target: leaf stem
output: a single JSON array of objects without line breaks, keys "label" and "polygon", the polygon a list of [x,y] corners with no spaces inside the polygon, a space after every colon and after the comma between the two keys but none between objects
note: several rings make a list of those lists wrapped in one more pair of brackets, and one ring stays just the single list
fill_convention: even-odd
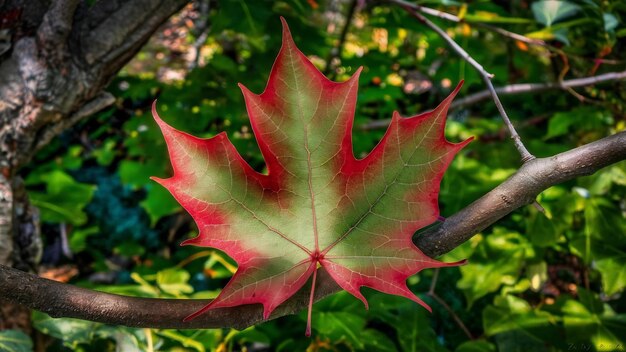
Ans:
[{"label": "leaf stem", "polygon": [[317,261],[312,264],[316,266],[314,270],[313,275],[311,287],[311,293],[310,293],[308,309],[307,316],[307,323],[305,335],[308,337],[312,336],[311,335],[311,325],[312,307],[314,302],[315,294],[314,296],[315,291],[316,281],[318,269],[317,266]]},{"label": "leaf stem", "polygon": [[435,290],[438,280],[440,268],[436,268],[434,272],[433,276],[429,290],[427,294],[437,301],[437,302],[443,306],[446,311],[451,315],[457,324],[464,332],[469,339],[471,340],[475,339],[471,333],[460,318],[444,300],[436,294]]}]

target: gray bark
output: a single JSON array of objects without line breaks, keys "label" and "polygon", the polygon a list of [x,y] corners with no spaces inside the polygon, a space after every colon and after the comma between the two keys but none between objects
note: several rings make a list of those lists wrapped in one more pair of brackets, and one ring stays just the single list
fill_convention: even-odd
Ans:
[{"label": "gray bark", "polygon": [[[190,0],[101,0],[92,5],[83,0],[0,0],[0,94],[0,264],[17,267],[23,270],[33,270],[41,250],[36,210],[30,206],[17,174],[18,169],[27,163],[34,154],[62,131],[87,116],[114,103],[114,97],[103,90],[111,79],[137,52],[162,23]],[[0,328],[25,325],[8,323],[14,310],[0,301]]]}]

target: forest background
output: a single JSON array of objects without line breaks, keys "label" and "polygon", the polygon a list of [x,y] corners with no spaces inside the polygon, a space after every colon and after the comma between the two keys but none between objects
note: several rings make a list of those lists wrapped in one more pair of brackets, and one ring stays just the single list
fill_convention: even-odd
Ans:
[{"label": "forest background", "polygon": [[[197,136],[210,137],[224,130],[245,159],[260,172],[265,166],[250,127],[238,81],[256,92],[262,92],[281,41],[279,16],[286,17],[298,47],[331,79],[343,82],[362,65],[354,133],[355,156],[364,156],[381,138],[394,110],[406,116],[432,109],[463,79],[464,85],[451,110],[445,136],[455,142],[474,136],[475,140],[456,157],[442,181],[439,205],[444,219],[459,211],[513,175],[524,163],[479,72],[445,41],[448,36],[489,72],[506,110],[527,149],[536,157],[548,157],[603,138],[626,129],[626,26],[626,3],[619,1],[419,1],[423,8],[396,1],[326,0],[234,1],[198,0],[184,6],[157,29],[147,44],[111,79],[106,89],[113,98],[109,106],[68,126],[16,171],[40,221],[41,243],[35,243],[22,268],[50,279],[100,291],[134,296],[169,298],[214,298],[236,270],[236,264],[221,251],[178,245],[198,232],[192,220],[166,190],[148,178],[172,174],[162,135],[151,116],[149,107],[157,97],[162,116],[174,127]],[[523,206],[439,258],[447,262],[468,258],[467,266],[427,271],[409,279],[409,287],[433,307],[432,315],[411,301],[365,289],[371,308],[364,311],[362,303],[343,291],[314,305],[312,338],[304,337],[306,311],[242,329],[179,330],[123,327],[67,318],[56,319],[34,310],[31,328],[0,330],[0,350],[159,351],[326,351],[625,351],[626,339],[626,163],[620,161],[589,176],[577,178],[544,190],[533,205]],[[444,37],[422,22],[422,14],[444,31]],[[11,28],[5,11],[1,29]]]}]

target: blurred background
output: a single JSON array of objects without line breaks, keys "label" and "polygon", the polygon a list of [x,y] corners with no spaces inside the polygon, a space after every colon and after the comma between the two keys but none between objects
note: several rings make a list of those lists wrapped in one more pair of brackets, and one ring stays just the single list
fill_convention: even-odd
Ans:
[{"label": "blurred background", "polygon": [[[262,91],[281,42],[280,16],[286,17],[298,47],[330,78],[342,82],[362,66],[354,133],[355,155],[364,156],[381,137],[394,109],[407,116],[434,108],[461,80],[466,80],[457,100],[486,89],[478,74],[434,33],[395,4],[360,0],[195,0],[170,19],[107,87],[116,99],[114,106],[85,119],[52,141],[21,172],[31,201],[40,211],[44,248],[40,276],[102,291],[127,295],[175,298],[213,298],[237,269],[236,263],[216,249],[178,246],[181,241],[198,233],[192,219],[161,186],[149,180],[150,176],[167,177],[172,173],[163,138],[150,114],[150,106],[157,97],[162,117],[175,128],[206,138],[225,130],[237,149],[254,168],[261,171],[265,167],[250,127],[238,81],[257,93]],[[409,279],[409,287],[434,308],[432,314],[409,300],[364,289],[370,309],[348,294],[339,293],[314,305],[312,338],[305,338],[306,311],[245,329],[185,330],[134,329],[70,319],[53,319],[42,313],[32,313],[38,349],[50,351],[526,351],[622,351],[626,350],[626,165],[623,161],[592,175],[550,188],[538,197],[545,214],[530,206],[519,209],[440,259],[447,261],[469,258],[468,266],[426,271]],[[460,17],[461,23],[430,17],[494,76],[494,85],[559,82],[626,70],[626,3],[622,1],[483,1],[423,0],[419,4]],[[603,84],[502,95],[502,101],[529,150],[540,157],[558,153],[625,129],[626,83],[611,79]],[[443,179],[440,197],[441,215],[449,216],[501,183],[520,166],[520,159],[491,100],[485,97],[460,104],[451,112],[446,131],[448,140],[460,141],[474,135],[476,139],[457,156]],[[484,25],[524,34],[529,41],[511,39]],[[9,335],[0,331],[0,351]]]}]

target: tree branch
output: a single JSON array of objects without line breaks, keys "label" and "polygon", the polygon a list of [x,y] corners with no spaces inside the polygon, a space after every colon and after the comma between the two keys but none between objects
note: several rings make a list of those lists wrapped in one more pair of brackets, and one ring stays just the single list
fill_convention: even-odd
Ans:
[{"label": "tree branch", "polygon": [[[561,82],[539,83],[529,83],[515,84],[494,88],[499,95],[511,95],[527,93],[538,93],[550,90],[557,90],[555,89],[566,90],[572,88],[592,85],[614,81],[622,80],[626,80],[626,71],[620,72],[611,72],[595,76],[566,80]],[[464,107],[470,105],[489,99],[490,95],[490,91],[484,90],[467,96],[452,103],[450,108],[452,109]]]},{"label": "tree branch", "polygon": [[[189,0],[167,0],[99,1],[91,6],[84,1],[74,0],[53,0],[47,8],[43,8],[39,2],[23,0],[19,2],[33,23],[40,23],[35,34],[21,36],[14,41],[11,55],[4,55],[0,60],[0,124],[3,128],[0,132],[0,167],[10,179],[22,165],[27,163],[39,144],[36,137],[44,135],[51,137],[86,115],[80,108],[88,103],[92,112],[94,107],[103,107],[105,103],[111,103],[112,99],[102,99],[102,90],[121,67],[132,58],[160,25],[186,4]],[[0,6],[0,13],[6,8]]]},{"label": "tree branch", "polygon": [[44,18],[37,32],[39,44],[44,56],[49,56],[56,52],[60,55],[65,54],[64,50],[59,50],[60,47],[66,47],[66,42],[72,28],[72,24],[75,12],[80,1],[78,0],[54,0]]},{"label": "tree branch", "polygon": [[552,49],[553,47],[549,45],[543,40],[526,37],[526,36],[480,22],[474,21],[470,21],[464,18],[461,18],[452,14],[434,9],[415,4],[402,0],[388,0],[389,2],[403,7],[407,7],[426,14],[448,21],[458,23],[468,23],[497,33],[505,37],[532,45],[544,46]]},{"label": "tree branch", "polygon": [[[501,96],[504,95],[513,95],[529,93],[534,94],[544,92],[550,90],[565,90],[573,88],[587,86],[621,80],[626,80],[626,71],[620,72],[611,72],[595,76],[566,80],[561,82],[535,83],[529,83],[513,84],[495,88],[496,93]],[[484,90],[479,92],[471,94],[463,98],[458,99],[451,103],[450,108],[451,111],[472,105],[488,99],[492,96],[490,90]],[[391,119],[381,119],[372,121],[362,125],[358,126],[359,129],[366,130],[383,129],[388,127]]]},{"label": "tree branch", "polygon": [[[263,310],[261,305],[247,305],[228,308],[211,309],[189,322],[182,322],[185,318],[208,304],[209,300],[163,299],[131,297],[112,294],[86,289],[45,279],[0,264],[0,298],[8,300],[48,314],[53,317],[64,317],[75,318],[108,324],[147,328],[189,329],[206,328],[233,328],[242,329],[263,321]],[[308,306],[310,285],[306,285],[272,313],[270,319],[296,313]],[[316,301],[339,291],[339,287],[325,271],[320,269],[314,297]]]},{"label": "tree branch", "polygon": [[[0,265],[0,297],[47,313],[54,317],[70,317],[105,323],[138,327],[163,328],[205,328],[228,327],[243,328],[262,321],[262,308],[259,304],[211,310],[191,322],[183,322],[184,318],[207,304],[207,301],[191,300],[156,299],[127,297],[94,291],[52,281]],[[535,159],[524,164],[519,170],[500,185],[464,209],[449,217],[438,227],[429,229],[416,238],[416,242],[423,252],[432,257],[448,252],[498,220],[518,208],[532,202],[539,193],[552,186],[580,176],[591,174],[604,167],[622,160],[626,159],[626,130],[614,135],[551,157]],[[308,305],[309,288],[305,287],[283,304],[272,314],[271,319],[297,312]],[[315,299],[320,299],[338,291],[338,287],[323,269],[318,276]]]},{"label": "tree branch", "polygon": [[208,37],[208,33],[210,28],[210,21],[209,17],[211,8],[211,0],[200,0],[198,3],[199,11],[198,17],[194,24],[195,28],[195,32],[194,35],[196,38],[193,43],[192,47],[194,58],[189,63],[187,67],[187,71],[191,71],[199,65],[201,57],[201,48],[205,43]]},{"label": "tree branch", "polygon": [[333,72],[335,67],[333,63],[336,58],[340,58],[344,47],[348,32],[353,20],[358,5],[357,0],[352,0],[348,7],[348,11],[345,17],[345,22],[340,34],[339,40],[336,46],[332,48],[326,60],[326,66],[324,70],[324,74],[330,78],[334,76]]},{"label": "tree branch", "polygon": [[449,252],[476,234],[516,209],[533,202],[538,194],[552,186],[582,176],[589,175],[606,166],[626,159],[626,130],[605,138],[548,158],[541,158],[532,160],[526,163],[514,174],[501,184],[485,195],[457,213],[447,218],[440,226],[424,231],[416,240],[417,245],[424,253],[434,257]]}]

